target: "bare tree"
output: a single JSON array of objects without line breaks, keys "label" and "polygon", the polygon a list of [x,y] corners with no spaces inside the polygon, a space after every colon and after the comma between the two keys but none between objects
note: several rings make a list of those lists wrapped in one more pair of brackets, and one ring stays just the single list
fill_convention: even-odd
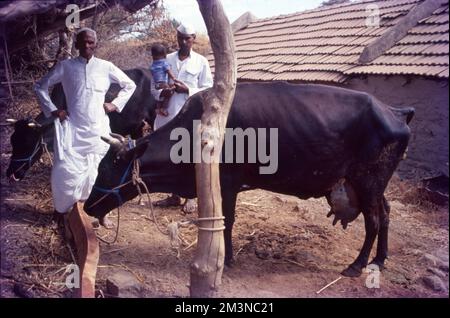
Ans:
[{"label": "bare tree", "polygon": [[73,30],[66,27],[66,28],[62,29],[58,31],[59,39],[59,45],[58,50],[56,54],[56,60],[62,60],[67,59],[71,56],[72,56],[71,50],[72,50],[74,34]]}]

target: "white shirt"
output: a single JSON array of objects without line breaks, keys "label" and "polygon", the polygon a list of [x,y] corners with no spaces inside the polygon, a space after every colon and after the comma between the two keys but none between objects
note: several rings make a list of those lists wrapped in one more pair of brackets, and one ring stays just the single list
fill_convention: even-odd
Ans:
[{"label": "white shirt", "polygon": [[94,152],[98,153],[99,148],[104,148],[104,143],[99,137],[103,135],[108,135],[110,131],[109,119],[103,108],[104,99],[111,82],[117,83],[123,88],[112,102],[120,112],[133,93],[136,87],[135,83],[122,71],[110,62],[94,57],[88,61],[80,56],[76,58],[61,61],[45,76],[35,84],[35,90],[40,102],[42,110],[47,117],[51,116],[51,112],[57,110],[50,98],[48,91],[49,87],[57,83],[62,83],[66,98],[70,124],[73,128],[72,145],[81,155]]},{"label": "white shirt", "polygon": [[[171,65],[171,69],[177,79],[185,84],[189,89],[189,94],[183,93],[174,93],[170,99],[167,110],[169,115],[165,116],[157,115],[155,121],[154,128],[155,130],[164,125],[176,116],[181,109],[188,98],[198,92],[213,86],[213,80],[209,64],[206,58],[199,54],[191,50],[190,56],[182,61],[179,58],[178,51],[167,55],[167,62]],[[151,90],[154,97],[159,101],[161,90],[156,90],[152,79]]]}]

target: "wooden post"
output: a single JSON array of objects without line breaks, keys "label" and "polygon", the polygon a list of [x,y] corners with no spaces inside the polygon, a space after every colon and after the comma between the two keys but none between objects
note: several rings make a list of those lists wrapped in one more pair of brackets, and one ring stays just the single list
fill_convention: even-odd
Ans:
[{"label": "wooden post", "polygon": [[78,298],[95,298],[95,283],[97,268],[99,257],[99,244],[91,222],[87,214],[84,212],[82,203],[78,202],[68,214],[68,221],[70,229],[74,237],[77,253],[77,265],[79,266],[80,274],[80,288],[76,290],[74,296]]},{"label": "wooden post", "polygon": [[421,20],[428,17],[443,4],[446,2],[442,0],[426,0],[415,7],[394,26],[393,26],[377,39],[365,47],[359,58],[359,63],[363,64],[371,62],[388,51],[391,48],[400,40],[407,35],[408,31],[413,27]]},{"label": "wooden post", "polygon": [[209,37],[215,58],[215,77],[213,89],[202,93],[204,111],[201,120],[200,134],[201,138],[201,153],[212,160],[212,162],[204,161],[205,157],[196,166],[197,191],[199,210],[199,219],[205,219],[199,222],[198,241],[196,253],[191,266],[190,293],[191,297],[212,297],[221,283],[224,260],[224,247],[222,210],[218,160],[223,142],[227,117],[233,100],[236,86],[236,61],[233,36],[229,22],[223,10],[220,0],[198,0],[199,7],[208,30]]}]

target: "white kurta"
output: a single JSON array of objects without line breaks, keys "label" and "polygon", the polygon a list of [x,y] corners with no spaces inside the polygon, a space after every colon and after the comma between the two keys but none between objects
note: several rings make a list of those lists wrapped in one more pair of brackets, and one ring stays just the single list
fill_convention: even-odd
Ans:
[{"label": "white kurta", "polygon": [[[167,61],[171,66],[172,71],[177,79],[185,84],[189,89],[189,94],[181,93],[174,93],[170,99],[167,110],[168,112],[168,116],[157,115],[155,120],[154,127],[155,130],[164,125],[176,116],[183,106],[188,97],[193,95],[198,92],[213,86],[213,80],[209,64],[206,58],[195,52],[191,51],[189,57],[182,61],[178,58],[178,51],[167,55]],[[154,98],[159,99],[162,90],[156,90],[152,80],[151,89]]]},{"label": "white kurta", "polygon": [[66,99],[69,118],[62,123],[55,119],[55,161],[52,171],[51,182],[55,211],[66,213],[76,201],[87,199],[97,176],[98,165],[110,146],[101,140],[99,136],[105,136],[110,134],[109,118],[105,112],[103,106],[105,95],[112,82],[118,83],[122,88],[117,97],[112,102],[120,112],[135,90],[136,86],[128,76],[110,62],[93,57],[88,61],[82,57],[60,61],[49,73],[36,83],[35,89],[43,111],[47,117],[51,116],[51,112],[57,109],[51,100],[48,91],[49,87],[57,83],[62,83]]}]

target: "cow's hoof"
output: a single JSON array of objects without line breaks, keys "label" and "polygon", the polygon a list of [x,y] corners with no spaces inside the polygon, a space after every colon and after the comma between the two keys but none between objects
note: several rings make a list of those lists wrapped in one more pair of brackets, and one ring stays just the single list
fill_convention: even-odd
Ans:
[{"label": "cow's hoof", "polygon": [[99,220],[93,217],[91,218],[92,222],[91,223],[94,230],[98,230],[100,226],[100,224]]},{"label": "cow's hoof", "polygon": [[153,203],[154,205],[155,206],[163,208],[172,207],[181,205],[181,200],[179,196],[173,195],[169,197],[168,197],[165,199],[157,201]]},{"label": "cow's hoof", "polygon": [[231,268],[233,267],[235,262],[233,258],[229,259],[225,259],[224,263],[227,268]]},{"label": "cow's hoof", "polygon": [[197,212],[197,204],[195,199],[187,199],[185,204],[183,206],[182,211],[187,214],[190,214],[195,212],[196,210]]},{"label": "cow's hoof", "polygon": [[351,264],[348,268],[341,272],[342,275],[346,277],[359,277],[362,273],[362,272],[361,268],[357,268],[356,266],[352,265]]}]

